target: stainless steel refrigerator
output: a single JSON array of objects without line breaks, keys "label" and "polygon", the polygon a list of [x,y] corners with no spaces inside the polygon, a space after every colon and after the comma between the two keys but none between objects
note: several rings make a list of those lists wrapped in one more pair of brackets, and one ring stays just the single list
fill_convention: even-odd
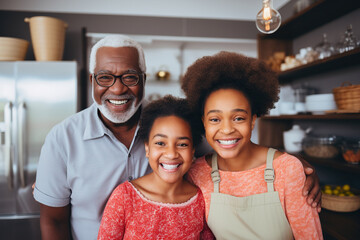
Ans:
[{"label": "stainless steel refrigerator", "polygon": [[0,62],[0,239],[40,239],[39,218],[39,206],[32,196],[32,186],[35,180],[37,165],[42,145],[47,134],[52,127],[77,111],[77,65],[75,61],[38,62],[34,61],[20,61],[16,62]]}]

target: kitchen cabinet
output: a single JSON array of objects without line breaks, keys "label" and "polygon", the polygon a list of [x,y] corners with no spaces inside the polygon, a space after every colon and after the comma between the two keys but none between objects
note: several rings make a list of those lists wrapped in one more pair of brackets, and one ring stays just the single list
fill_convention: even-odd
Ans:
[{"label": "kitchen cabinet", "polygon": [[359,239],[360,233],[359,223],[360,221],[360,210],[351,213],[330,211],[323,208],[320,214],[319,214],[323,232],[324,234],[324,239],[329,240],[348,240]]},{"label": "kitchen cabinet", "polygon": [[[307,8],[296,14],[284,22],[276,33],[269,35],[258,35],[258,54],[259,58],[264,60],[271,56],[278,51],[283,51],[287,55],[293,55],[293,43],[295,39],[322,25],[359,8],[360,6],[360,1],[347,0],[342,4],[338,4],[338,1],[330,0],[318,0]],[[339,114],[317,115],[293,115],[271,116],[266,116],[259,119],[259,143],[263,145],[276,147],[282,149],[284,149],[282,135],[283,131],[290,129],[293,124],[301,121],[322,123],[329,122],[352,126],[356,125],[360,118],[360,112],[357,114]],[[279,81],[281,85],[290,83],[294,81],[301,81],[302,77],[313,76],[311,80],[316,81],[316,75],[330,70],[359,65],[360,55],[360,47],[356,49],[336,55],[294,68],[285,71],[279,72]],[[344,79],[339,79],[339,86]]]},{"label": "kitchen cabinet", "polygon": [[[285,52],[285,56],[295,55],[294,46],[294,42],[299,38],[324,25],[352,12],[360,7],[360,1],[352,0],[346,0],[341,2],[334,0],[318,0],[307,8],[296,14],[284,22],[276,33],[269,35],[258,35],[258,58],[266,60],[276,52]],[[335,114],[313,115],[306,114],[296,115],[264,116],[258,120],[259,144],[284,150],[283,137],[283,132],[287,130],[291,129],[292,125],[301,123],[312,124],[319,126],[330,124],[329,132],[336,128],[348,129],[353,136],[360,136],[359,128],[360,112],[351,114]],[[356,49],[313,62],[278,73],[280,85],[296,83],[302,83],[310,81],[317,81],[320,74],[325,74],[331,71],[343,71],[352,67],[357,68],[360,62],[360,47]],[[324,210],[320,215],[324,236],[328,239],[360,239],[360,233],[357,227],[350,228],[350,226],[359,225],[360,221],[359,215],[360,211],[349,213],[340,213]],[[308,161],[317,168],[332,172],[331,177],[336,179],[337,174],[353,179],[359,178],[360,170],[360,165],[353,165],[345,162],[341,156],[336,159],[321,159],[311,158],[302,153],[297,156]],[[344,79],[339,77],[336,87],[340,86]]]}]

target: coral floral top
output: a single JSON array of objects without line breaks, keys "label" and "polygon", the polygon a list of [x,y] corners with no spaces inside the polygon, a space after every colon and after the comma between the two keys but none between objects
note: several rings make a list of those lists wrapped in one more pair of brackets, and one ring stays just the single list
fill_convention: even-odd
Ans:
[{"label": "coral floral top", "polygon": [[[323,239],[321,226],[317,210],[306,203],[306,199],[302,194],[302,190],[305,180],[305,176],[302,164],[297,158],[291,155],[285,153],[274,159],[273,164],[275,175],[274,188],[279,194],[281,203],[294,235],[295,239]],[[248,196],[267,192],[267,185],[264,179],[264,170],[266,166],[265,164],[261,166],[250,170],[236,172],[224,171],[219,170],[221,180],[220,185],[220,193],[227,194],[238,197]],[[211,168],[206,161],[204,157],[197,159],[188,173],[190,178],[201,190],[204,196],[206,211],[206,218],[208,217],[211,197],[214,187],[211,177]]]},{"label": "coral floral top", "polygon": [[205,209],[203,196],[199,188],[196,195],[184,203],[177,204],[156,202],[145,198],[132,184],[127,181],[117,187],[113,192],[106,205],[99,230],[98,239],[142,239],[214,239],[213,235],[206,223],[205,218]]}]

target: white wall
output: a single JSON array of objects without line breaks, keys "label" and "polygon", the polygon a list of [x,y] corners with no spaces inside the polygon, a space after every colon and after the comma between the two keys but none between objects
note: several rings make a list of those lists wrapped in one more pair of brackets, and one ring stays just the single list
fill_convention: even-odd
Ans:
[{"label": "white wall", "polygon": [[179,45],[180,44],[170,43],[160,43],[149,46],[143,44],[145,55],[146,53],[147,75],[149,76],[149,80],[154,80],[156,72],[163,68],[171,72],[171,81],[178,81],[189,65],[199,58],[208,55],[212,55],[220,51],[232,51],[244,54],[245,55],[253,57],[257,57],[256,42],[255,40],[242,43],[213,43],[189,42],[182,45],[183,51]]},{"label": "white wall", "polygon": [[[63,0],[59,1],[51,0],[0,0],[0,10],[36,11],[45,12],[85,13],[100,14],[129,15],[144,16],[177,17],[194,18],[217,19],[244,20],[254,20],[256,15],[261,8],[262,0],[178,0],[174,1],[166,0],[93,0]],[[278,9],[290,0],[273,0],[275,9]]]}]

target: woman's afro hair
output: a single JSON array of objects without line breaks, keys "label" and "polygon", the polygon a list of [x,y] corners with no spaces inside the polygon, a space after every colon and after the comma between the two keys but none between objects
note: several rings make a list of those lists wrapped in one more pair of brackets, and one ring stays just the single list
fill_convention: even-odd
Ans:
[{"label": "woman's afro hair", "polygon": [[182,80],[181,86],[186,96],[190,106],[195,114],[202,116],[205,100],[214,91],[220,89],[236,89],[244,93],[250,102],[252,113],[259,117],[267,113],[270,109],[274,107],[274,103],[278,101],[279,87],[277,74],[268,67],[264,62],[257,59],[245,56],[237,53],[223,51],[211,56],[206,56],[199,59],[192,64],[187,70]]},{"label": "woman's afro hair", "polygon": [[167,95],[162,98],[151,102],[143,109],[142,114],[140,120],[140,127],[138,132],[138,136],[145,142],[148,142],[151,129],[156,119],[161,117],[174,116],[178,117],[182,119],[190,125],[192,134],[193,147],[197,146],[201,140],[201,126],[199,126],[199,122],[195,120],[191,110],[186,99],[182,98],[177,98],[170,95]]}]

